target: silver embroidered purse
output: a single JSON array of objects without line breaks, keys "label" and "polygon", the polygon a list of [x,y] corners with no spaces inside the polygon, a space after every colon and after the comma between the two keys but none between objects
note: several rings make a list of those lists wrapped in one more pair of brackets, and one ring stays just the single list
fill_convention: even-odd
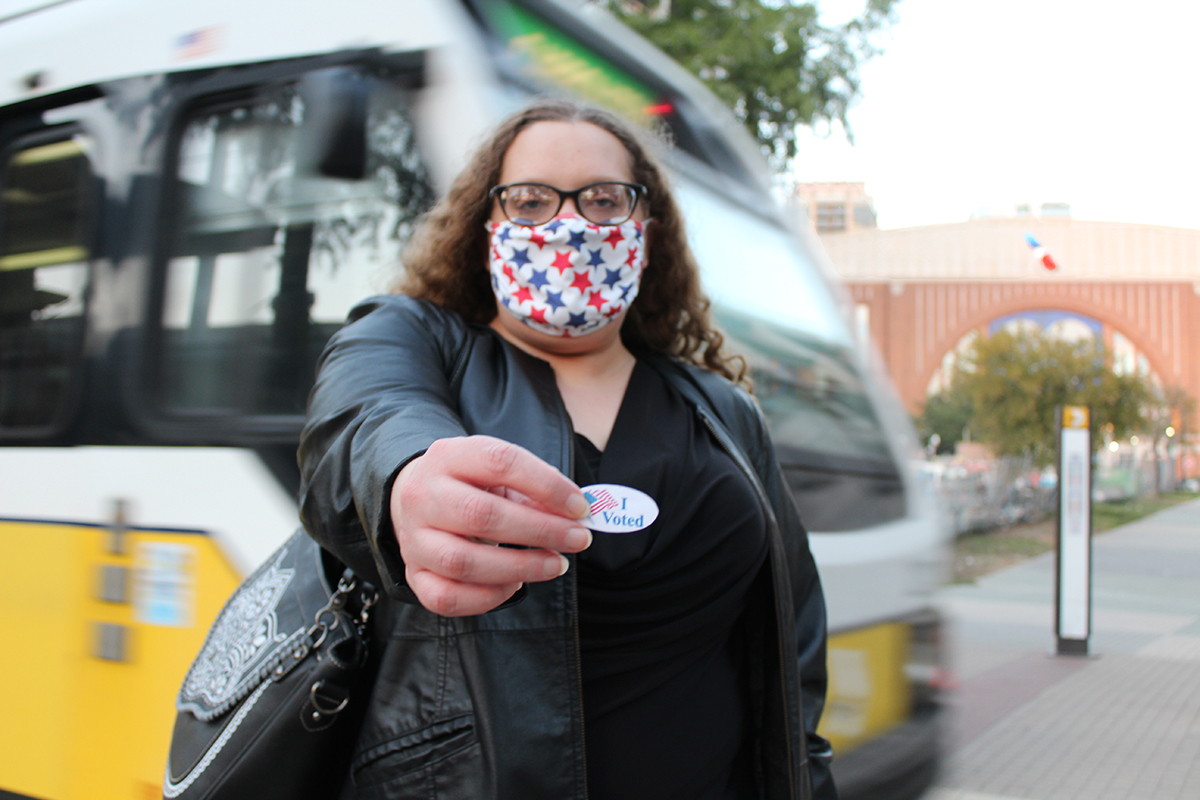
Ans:
[{"label": "silver embroidered purse", "polygon": [[302,531],[298,531],[234,592],[211,627],[204,644],[185,677],[176,702],[177,714],[162,791],[166,800],[218,800],[222,798],[285,798],[297,800],[334,797],[345,777],[356,733],[354,721],[365,704],[366,626],[378,593],[346,568],[335,590],[330,588],[325,563],[337,563]]}]

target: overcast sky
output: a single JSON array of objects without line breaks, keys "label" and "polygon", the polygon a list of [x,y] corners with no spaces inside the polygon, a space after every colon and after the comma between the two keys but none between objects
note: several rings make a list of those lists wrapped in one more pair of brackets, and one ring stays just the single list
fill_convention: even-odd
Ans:
[{"label": "overcast sky", "polygon": [[[862,181],[875,200],[880,227],[891,228],[966,220],[978,208],[1067,201],[1074,217],[1200,228],[1200,4],[1194,0],[1004,0],[900,0],[897,23],[882,40],[886,51],[863,67],[863,98],[848,115],[857,145],[850,147],[839,129],[827,137],[803,137],[796,168],[797,180]],[[863,0],[817,0],[829,20],[857,12]]]}]

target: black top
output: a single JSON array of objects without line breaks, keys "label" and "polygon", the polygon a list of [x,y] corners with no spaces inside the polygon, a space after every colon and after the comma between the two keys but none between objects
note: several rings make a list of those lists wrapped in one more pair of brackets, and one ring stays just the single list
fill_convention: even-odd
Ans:
[{"label": "black top", "polygon": [[748,748],[748,692],[740,623],[751,584],[768,555],[765,521],[751,485],[685,402],[653,368],[637,362],[603,454],[584,436],[576,434],[575,480],[580,485],[611,483],[634,487],[650,495],[659,505],[659,516],[649,528],[630,534],[595,533],[593,545],[578,557],[579,607],[589,794],[592,800],[668,799],[725,800],[754,796]]}]

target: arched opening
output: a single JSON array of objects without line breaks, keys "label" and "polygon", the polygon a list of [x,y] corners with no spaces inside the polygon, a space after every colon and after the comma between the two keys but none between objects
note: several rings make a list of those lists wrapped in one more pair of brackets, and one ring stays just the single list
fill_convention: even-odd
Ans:
[{"label": "arched opening", "polygon": [[1140,374],[1158,388],[1163,385],[1149,358],[1130,337],[1100,320],[1078,312],[1059,309],[1029,309],[999,316],[979,328],[968,331],[944,355],[940,364],[934,371],[926,388],[926,397],[931,397],[948,389],[957,365],[970,351],[977,337],[985,333],[989,337],[1001,330],[1039,334],[1069,342],[1078,342],[1093,338],[1104,344],[1112,360],[1113,371],[1120,375]]},{"label": "arched opening", "polygon": [[[1155,368],[1155,359],[1140,347],[1133,337],[1117,329],[1110,323],[1073,310],[1053,309],[1029,309],[1000,315],[966,332],[944,355],[926,387],[927,409],[937,406],[943,424],[953,409],[963,405],[949,390],[959,368],[981,337],[991,337],[1002,331],[1016,335],[1030,334],[1073,344],[1092,342],[1100,345],[1113,373],[1119,376],[1135,376],[1160,400],[1141,407],[1147,428],[1134,433],[1114,432],[1111,424],[1094,432],[1099,442],[1093,491],[1101,499],[1117,499],[1138,496],[1176,483],[1187,475],[1174,462],[1171,439],[1178,431],[1157,417],[1173,413],[1170,407],[1156,408],[1157,403],[1166,397],[1166,385]],[[946,448],[945,434],[939,437],[938,453],[955,454],[957,460],[991,458],[987,447],[981,451],[977,444],[963,445],[971,439],[964,428],[964,439],[954,448]],[[932,428],[931,415],[923,421]]]}]

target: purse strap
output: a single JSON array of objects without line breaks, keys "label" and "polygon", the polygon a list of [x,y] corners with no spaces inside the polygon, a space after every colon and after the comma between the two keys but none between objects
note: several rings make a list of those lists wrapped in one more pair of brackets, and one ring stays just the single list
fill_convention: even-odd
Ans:
[{"label": "purse strap", "polygon": [[[337,612],[342,611],[352,620],[360,637],[365,637],[372,610],[379,600],[378,590],[371,584],[360,580],[349,567],[345,567],[336,587],[327,603],[315,613],[313,625],[307,630],[311,648],[316,649],[322,644],[330,631],[337,627],[340,618]],[[354,592],[358,588],[357,609],[353,608]]]}]

